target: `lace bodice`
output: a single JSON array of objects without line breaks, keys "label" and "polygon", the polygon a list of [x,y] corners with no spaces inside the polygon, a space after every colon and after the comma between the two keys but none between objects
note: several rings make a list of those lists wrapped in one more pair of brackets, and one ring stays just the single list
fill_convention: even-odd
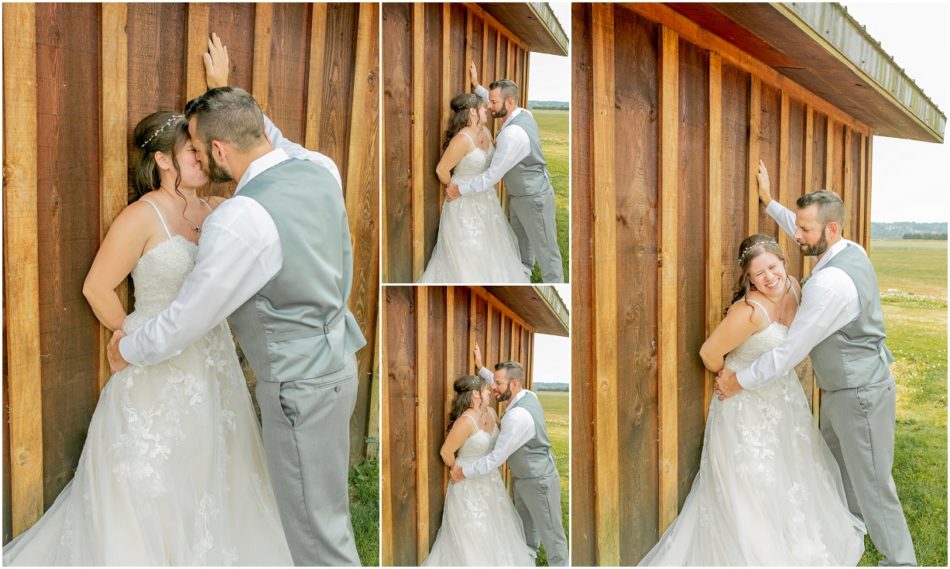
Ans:
[{"label": "lace bodice", "polygon": [[455,183],[466,181],[482,173],[488,169],[495,150],[494,146],[489,140],[489,147],[487,151],[476,146],[461,159],[453,171],[452,179]]},{"label": "lace bodice", "polygon": [[725,357],[725,366],[733,371],[739,371],[751,365],[758,357],[777,346],[783,341],[788,331],[787,326],[774,321],[765,328],[751,336],[743,343]]},{"label": "lace bodice", "polygon": [[500,430],[496,425],[491,433],[478,428],[475,433],[466,440],[459,449],[457,455],[458,462],[463,466],[470,464],[476,460],[490,453],[493,448]]},{"label": "lace bodice", "polygon": [[185,279],[195,265],[198,249],[196,244],[179,235],[175,235],[148,250],[138,261],[132,271],[135,294],[134,312],[129,315],[123,327],[128,332],[140,326],[169,306],[177,295]]}]

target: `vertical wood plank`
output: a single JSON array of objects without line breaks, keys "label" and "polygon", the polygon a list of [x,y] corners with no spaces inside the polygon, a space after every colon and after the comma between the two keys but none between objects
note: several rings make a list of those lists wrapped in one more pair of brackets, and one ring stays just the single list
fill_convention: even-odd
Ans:
[{"label": "vertical wood plank", "polygon": [[873,163],[873,131],[869,130],[866,143],[867,148],[866,185],[865,191],[866,197],[866,203],[864,211],[865,219],[864,247],[869,255],[871,252],[871,222],[872,200],[873,195],[872,190],[873,171],[872,167]]},{"label": "vertical wood plank", "polygon": [[471,373],[467,370],[472,370],[474,367],[474,344],[476,341],[476,331],[477,309],[476,302],[478,295],[473,292],[470,296],[469,315],[469,340],[471,344],[467,352],[467,356],[466,373]]},{"label": "vertical wood plank", "polygon": [[843,124],[844,146],[843,150],[844,168],[843,191],[843,198],[845,213],[844,227],[842,234],[845,238],[852,240],[857,240],[861,238],[855,233],[854,222],[854,204],[853,169],[851,151],[852,153],[852,129],[848,126]]},{"label": "vertical wood plank", "polygon": [[209,36],[209,21],[210,5],[206,3],[193,3],[188,5],[187,20],[186,73],[185,87],[186,93],[186,100],[190,100],[202,94],[206,89],[205,73],[202,54],[208,50],[207,43]]},{"label": "vertical wood plank", "polygon": [[524,72],[523,83],[524,87],[522,91],[522,106],[527,109],[528,105],[528,80],[530,76],[530,52],[527,50],[523,50],[524,60],[524,67],[523,65]]},{"label": "vertical wood plank", "polygon": [[754,73],[751,77],[748,108],[749,116],[749,128],[747,161],[748,165],[746,185],[747,213],[747,234],[758,233],[758,201],[756,187],[756,175],[760,158],[759,153],[760,120],[761,112],[761,80]]},{"label": "vertical wood plank", "polygon": [[[373,356],[372,372],[370,390],[370,401],[366,448],[365,456],[371,459],[380,457],[381,440],[380,423],[380,396],[381,350],[375,349]],[[381,315],[376,321],[375,346],[381,346]]]},{"label": "vertical wood plank", "polygon": [[[381,487],[381,566],[394,566],[393,509],[392,487],[393,483],[392,468],[392,452],[393,448],[389,438],[391,431],[389,380],[388,357],[381,349],[379,354],[385,354],[380,359],[382,415],[381,436],[381,445],[384,449],[381,453],[380,483]],[[380,310],[379,324],[381,340],[380,346],[386,346],[387,354],[392,348],[391,343],[397,340],[381,331],[389,331],[386,326],[387,310]],[[385,307],[389,305],[388,288],[382,288],[381,300]]]},{"label": "vertical wood plank", "polygon": [[[317,148],[321,127],[323,108],[321,103],[324,81],[324,55],[326,40],[327,3],[312,3],[311,8],[311,28],[307,96],[305,132],[305,147],[312,149]],[[257,66],[255,65],[254,80],[257,86]],[[255,41],[255,63],[257,59],[258,47]],[[355,139],[359,140],[360,136],[351,136],[351,141]],[[262,4],[258,3],[255,8],[259,11]],[[361,131],[351,130],[352,135]],[[270,44],[268,41],[268,53]]]},{"label": "vertical wood plank", "polygon": [[[709,58],[709,87],[708,176],[707,244],[706,331],[708,337],[720,322],[723,310],[721,290],[722,282],[722,250],[721,243],[722,221],[722,175],[721,171],[722,155],[722,112],[721,55],[710,51]],[[704,416],[708,416],[708,410],[712,395],[715,375],[707,370],[704,394]]]},{"label": "vertical wood plank", "polygon": [[43,513],[43,457],[38,257],[37,229],[37,132],[36,25],[35,5],[26,3],[3,6],[4,181],[3,188],[3,250],[5,266],[18,268],[4,271],[5,302],[4,313],[6,373],[9,390],[8,412],[9,418],[11,505],[14,537],[29,528]]},{"label": "vertical wood plank", "polygon": [[[259,103],[263,112],[268,113],[268,101],[270,74],[271,44],[271,32],[273,17],[273,4],[257,2],[255,8],[254,50],[253,57],[252,86],[252,95]],[[311,42],[311,56],[313,53],[313,46]],[[315,92],[320,93],[319,88]],[[312,98],[308,95],[308,101]],[[310,83],[312,87],[312,76]]]},{"label": "vertical wood plank", "polygon": [[868,212],[867,179],[867,149],[868,137],[862,134],[861,139],[859,173],[859,186],[858,190],[859,200],[859,216],[860,226],[855,233],[856,238],[861,240],[863,246],[867,249],[866,236],[866,229]]},{"label": "vertical wood plank", "polygon": [[479,79],[483,86],[487,87],[484,74],[487,73],[488,61],[488,41],[489,25],[487,21],[483,20],[482,29],[482,39],[481,60],[479,68]]},{"label": "vertical wood plank", "polygon": [[825,154],[824,158],[825,164],[825,189],[832,191],[840,191],[840,189],[833,188],[834,178],[834,172],[837,166],[834,163],[834,131],[835,121],[833,117],[829,115],[826,122],[825,145]]},{"label": "vertical wood plank", "polygon": [[[677,281],[678,157],[679,37],[672,29],[661,26],[660,98],[660,193],[661,211],[659,281],[660,291],[659,348],[659,480],[659,532],[663,532],[677,515],[678,504],[677,483],[678,466],[677,389],[677,313],[678,291]],[[757,137],[757,129],[749,128],[753,132]],[[753,78],[753,93],[756,84]]]},{"label": "vertical wood plank", "polygon": [[412,29],[413,55],[412,72],[412,106],[413,110],[412,121],[412,155],[411,159],[412,215],[412,273],[413,281],[418,280],[424,270],[424,180],[423,176],[424,164],[424,92],[425,84],[424,51],[425,34],[424,23],[424,5],[416,2],[413,6]]},{"label": "vertical wood plank", "polygon": [[471,89],[469,78],[467,71],[473,59],[472,52],[473,24],[473,15],[471,10],[466,10],[466,23],[465,56],[463,67],[466,71],[466,83],[462,91]]},{"label": "vertical wood plank", "polygon": [[428,287],[419,286],[415,287],[416,328],[416,424],[416,466],[417,544],[417,560],[421,562],[427,557],[429,550],[429,505],[427,488],[429,483],[428,424],[429,403],[428,398],[428,384],[429,378],[427,353],[429,348],[428,330],[429,326],[429,310]]},{"label": "vertical wood plank", "polygon": [[491,348],[493,339],[492,336],[492,328],[493,308],[491,302],[487,302],[486,313],[486,344],[483,348],[482,353],[483,365],[490,368],[492,359],[492,353]]},{"label": "vertical wood plank", "polygon": [[[104,239],[113,221],[128,204],[127,186],[128,172],[127,153],[113,151],[118,148],[124,148],[127,143],[128,119],[126,110],[128,106],[128,39],[126,31],[127,15],[127,5],[123,3],[108,3],[101,6],[101,18],[100,85],[110,87],[100,89],[101,106],[100,123],[100,154],[102,158],[100,165],[100,241]],[[106,348],[114,333],[100,324],[99,390],[103,388],[111,374],[106,353]],[[128,310],[128,283],[125,279],[118,287],[116,291],[124,309]]]},{"label": "vertical wood plank", "polygon": [[[445,321],[445,351],[446,387],[446,393],[452,394],[453,390],[453,383],[456,378],[452,376],[456,368],[455,357],[456,342],[455,325],[455,286],[447,286],[445,294],[446,298]],[[447,417],[451,409],[451,397],[446,397],[445,412]]]},{"label": "vertical wood plank", "polygon": [[594,268],[594,296],[597,300],[594,307],[594,378],[596,382],[594,468],[597,492],[595,496],[595,528],[598,556],[596,564],[606,566],[620,565],[619,505],[618,412],[617,408],[616,283],[616,210],[614,94],[614,6],[597,4],[592,7],[593,83],[593,167],[592,187],[599,188],[594,197],[594,252],[598,261]]},{"label": "vertical wood plank", "polygon": [[[786,207],[790,207],[788,198],[789,194],[789,156],[790,106],[788,92],[783,90],[781,94],[780,112],[779,147],[778,196],[779,203]],[[781,228],[778,232],[779,236],[778,240],[780,247],[787,255],[792,246],[790,239]]]},{"label": "vertical wood plank", "polygon": [[[814,143],[814,108],[810,105],[806,105],[806,118],[804,152],[804,161],[803,176],[804,180],[803,195],[816,190],[813,185]],[[814,257],[803,257],[803,277],[809,275],[814,263]],[[791,204],[781,204],[789,208]]]}]

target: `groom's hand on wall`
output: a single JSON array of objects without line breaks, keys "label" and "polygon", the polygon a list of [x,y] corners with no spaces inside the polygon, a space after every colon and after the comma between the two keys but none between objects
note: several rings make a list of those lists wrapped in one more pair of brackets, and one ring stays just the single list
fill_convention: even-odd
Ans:
[{"label": "groom's hand on wall", "polygon": [[480,370],[483,366],[480,348],[477,342],[476,342],[473,349],[474,355],[474,362],[476,367],[476,371]]},{"label": "groom's hand on wall", "polygon": [[220,38],[217,34],[213,33],[208,41],[208,51],[202,55],[206,73],[206,80],[208,89],[227,86],[229,77],[229,57],[227,49],[223,44]]},{"label": "groom's hand on wall", "polygon": [[458,185],[453,182],[449,182],[451,183],[446,187],[446,197],[449,202],[460,197],[461,195]]}]

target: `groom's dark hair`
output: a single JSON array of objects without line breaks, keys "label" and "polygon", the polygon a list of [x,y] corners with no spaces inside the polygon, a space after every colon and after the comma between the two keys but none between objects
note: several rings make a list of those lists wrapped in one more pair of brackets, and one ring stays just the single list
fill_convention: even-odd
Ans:
[{"label": "groom's dark hair", "polygon": [[524,370],[520,363],[511,360],[497,363],[494,367],[495,371],[506,370],[506,377],[509,379],[515,379],[522,382],[524,378]]},{"label": "groom's dark hair", "polygon": [[818,220],[822,225],[826,225],[832,221],[838,222],[839,227],[843,228],[845,220],[845,210],[843,202],[837,194],[831,191],[823,189],[808,193],[801,196],[796,202],[798,208],[803,209],[812,205],[817,205]]},{"label": "groom's dark hair", "polygon": [[240,151],[247,151],[261,143],[265,128],[262,111],[256,100],[248,93],[242,89],[228,86],[211,89],[200,96],[188,102],[185,108],[186,121],[197,116],[197,133],[210,151],[211,140],[233,143]]},{"label": "groom's dark hair", "polygon": [[520,89],[514,81],[507,79],[501,79],[493,82],[489,85],[489,90],[500,89],[502,94],[503,100],[510,97],[513,98],[516,104],[520,101]]}]

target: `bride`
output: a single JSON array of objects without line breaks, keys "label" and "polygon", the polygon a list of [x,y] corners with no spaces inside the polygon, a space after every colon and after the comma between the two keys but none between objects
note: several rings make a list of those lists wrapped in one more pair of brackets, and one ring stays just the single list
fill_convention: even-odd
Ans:
[{"label": "bride", "polygon": [[[515,235],[503,213],[496,191],[484,191],[445,201],[441,215],[437,241],[425,271],[419,279],[419,283],[526,283],[530,280],[522,265]],[[464,181],[479,175],[489,167],[494,151],[490,133],[485,126],[488,120],[488,108],[475,93],[463,93],[454,97],[451,102],[452,115],[445,136],[444,152],[435,171],[442,184]]]},{"label": "bride", "polygon": [[[424,566],[535,566],[534,554],[526,544],[522,522],[508,494],[499,472],[496,468],[485,475],[467,478],[458,483],[450,483],[445,497],[442,524]],[[490,405],[488,380],[475,376],[462,376],[454,382],[455,398],[452,404],[448,433],[440,453],[447,467],[468,465],[491,452],[499,433],[497,416]]]},{"label": "bride", "polygon": [[[813,423],[808,404],[795,370],[755,391],[745,390],[723,402],[714,396],[709,410],[699,470],[680,513],[656,545],[641,561],[641,565],[669,566],[808,565],[856,565],[864,551],[864,525],[848,509],[838,465]],[[742,273],[728,314],[703,345],[700,354],[706,367],[716,373],[724,366],[737,371],[751,364],[758,356],[781,343],[798,308],[800,288],[786,273],[784,257],[776,242],[767,235],[751,235],[741,242],[738,260]]]},{"label": "bride", "polygon": [[[3,548],[4,565],[292,565],[265,462],[260,430],[226,321],[178,355],[158,365],[126,368],[112,376],[100,395],[74,477],[39,521]],[[141,120],[132,135],[141,155],[134,167],[134,184],[139,197],[118,216],[103,241],[82,289],[99,321],[109,329],[134,330],[167,307],[195,263],[202,223],[221,198],[199,199],[196,189],[209,183],[190,142],[185,119],[179,114],[158,111]],[[135,289],[135,310],[127,316],[114,289],[131,273]]]}]

